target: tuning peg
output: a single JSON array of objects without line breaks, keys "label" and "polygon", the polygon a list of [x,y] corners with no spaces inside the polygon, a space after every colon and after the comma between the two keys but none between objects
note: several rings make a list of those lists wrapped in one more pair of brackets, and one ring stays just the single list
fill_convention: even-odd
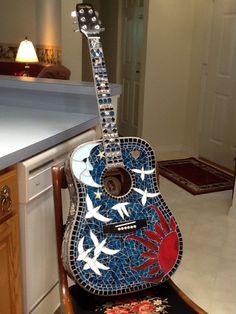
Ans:
[{"label": "tuning peg", "polygon": [[98,18],[99,14],[98,11],[94,11],[95,14]]},{"label": "tuning peg", "polygon": [[80,30],[78,28],[73,31],[75,32],[79,32]]}]

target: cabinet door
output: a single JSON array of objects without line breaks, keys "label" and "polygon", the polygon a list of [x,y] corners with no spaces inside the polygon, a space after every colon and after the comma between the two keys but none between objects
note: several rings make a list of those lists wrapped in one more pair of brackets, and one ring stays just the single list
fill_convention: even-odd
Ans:
[{"label": "cabinet door", "polygon": [[0,290],[0,314],[21,314],[22,312],[20,277],[19,252],[19,229],[18,215],[13,216],[1,224],[0,225]]}]

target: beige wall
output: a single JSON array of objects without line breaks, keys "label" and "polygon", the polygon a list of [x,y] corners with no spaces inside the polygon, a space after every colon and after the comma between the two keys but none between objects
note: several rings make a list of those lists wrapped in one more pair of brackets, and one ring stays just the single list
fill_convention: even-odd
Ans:
[{"label": "beige wall", "polygon": [[146,60],[143,117],[143,122],[141,132],[141,136],[148,140],[157,152],[162,151],[185,150],[189,152],[198,151],[198,137],[200,105],[201,85],[201,65],[203,53],[205,46],[208,10],[211,0],[150,0],[148,12]]},{"label": "beige wall", "polygon": [[113,0],[108,2],[107,0],[101,0],[102,11],[101,12],[101,18],[102,24],[105,28],[105,32],[101,34],[102,38],[102,41],[106,63],[107,70],[110,83],[116,83],[117,71],[116,67],[117,65],[117,56],[118,48],[117,44],[118,28],[118,0]]},{"label": "beige wall", "polygon": [[194,6],[194,0],[149,0],[149,13],[147,29],[146,67],[145,72],[144,104],[143,113],[142,137],[148,140],[155,150],[168,150],[179,149],[184,141],[184,128],[186,117],[186,103],[188,87],[192,37]]},{"label": "beige wall", "polygon": [[23,40],[26,35],[33,41],[37,40],[36,39],[36,25],[35,21],[36,19],[35,4],[35,0],[22,0],[18,1],[12,0],[1,0],[0,21],[0,42],[5,43],[18,43]]},{"label": "beige wall", "polygon": [[193,35],[191,53],[191,60],[189,72],[190,72],[189,79],[187,100],[186,107],[186,117],[184,135],[184,149],[196,155],[199,153],[199,146],[201,126],[202,108],[203,103],[202,102],[204,96],[203,92],[206,78],[206,74],[204,71],[204,64],[207,64],[208,60],[207,49],[210,35],[211,15],[213,7],[213,3],[212,0],[195,0],[193,27]]},{"label": "beige wall", "polygon": [[61,46],[61,6],[60,1],[56,0],[35,0],[36,22],[35,20],[36,28],[36,43],[40,45],[44,45]]},{"label": "beige wall", "polygon": [[62,57],[62,63],[66,66],[71,70],[71,80],[81,80],[82,66],[82,36],[80,32],[79,33],[72,31],[78,27],[76,24],[72,24],[73,21],[71,17],[71,12],[75,10],[75,6],[76,2],[73,0],[61,0],[61,35]]},{"label": "beige wall", "polygon": [[61,42],[61,5],[59,0],[17,0],[19,1],[12,0],[2,1],[0,13],[0,42],[5,43],[17,44],[27,36],[35,45],[43,45],[60,46]]},{"label": "beige wall", "polygon": [[72,24],[71,11],[75,10],[76,1],[72,0],[8,0],[7,1],[3,1],[0,12],[0,42],[5,43],[17,44],[27,36],[36,45],[45,45],[62,47],[62,63],[66,65],[72,71],[71,80],[81,80],[82,48],[82,43],[81,39],[82,37],[80,33],[73,33],[76,26]]}]

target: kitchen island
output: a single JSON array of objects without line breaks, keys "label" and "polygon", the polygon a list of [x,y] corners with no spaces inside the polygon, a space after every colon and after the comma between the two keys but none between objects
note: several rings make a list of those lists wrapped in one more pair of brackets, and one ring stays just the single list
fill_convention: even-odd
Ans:
[{"label": "kitchen island", "polygon": [[[0,76],[0,132],[1,136],[0,157],[0,170],[32,156],[52,147],[88,130],[97,126],[99,123],[94,84],[86,82],[61,81],[50,79],[20,78],[16,77]],[[121,86],[116,84],[111,84],[112,94],[114,101],[114,106],[121,92]]]},{"label": "kitchen island", "polygon": [[[75,147],[82,143],[99,138],[100,132],[98,111],[94,87],[92,83],[26,78],[0,76],[0,132],[1,136],[0,159],[0,243],[4,244],[0,247],[0,260],[3,261],[1,270],[0,287],[4,287],[4,293],[0,298],[0,312],[4,313],[29,314],[53,314],[60,305],[57,265],[51,170],[52,164],[64,161],[69,152]],[[112,83],[111,87],[114,108],[122,88]],[[68,196],[64,201],[63,207],[67,210],[69,206]],[[10,275],[14,273],[14,277]]]}]

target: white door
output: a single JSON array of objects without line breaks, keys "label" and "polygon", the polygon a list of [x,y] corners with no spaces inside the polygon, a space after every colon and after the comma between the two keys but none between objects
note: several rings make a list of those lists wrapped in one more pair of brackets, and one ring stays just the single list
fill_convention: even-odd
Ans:
[{"label": "white door", "polygon": [[122,68],[121,72],[123,89],[119,108],[119,133],[123,136],[137,136],[138,126],[139,102],[141,69],[143,38],[143,0],[127,0],[122,2],[123,6],[122,11]]},{"label": "white door", "polygon": [[214,5],[209,53],[208,75],[206,84],[202,124],[202,130],[200,144],[200,156],[220,165],[232,170],[234,169],[234,159],[236,156],[236,0],[215,0]]}]

